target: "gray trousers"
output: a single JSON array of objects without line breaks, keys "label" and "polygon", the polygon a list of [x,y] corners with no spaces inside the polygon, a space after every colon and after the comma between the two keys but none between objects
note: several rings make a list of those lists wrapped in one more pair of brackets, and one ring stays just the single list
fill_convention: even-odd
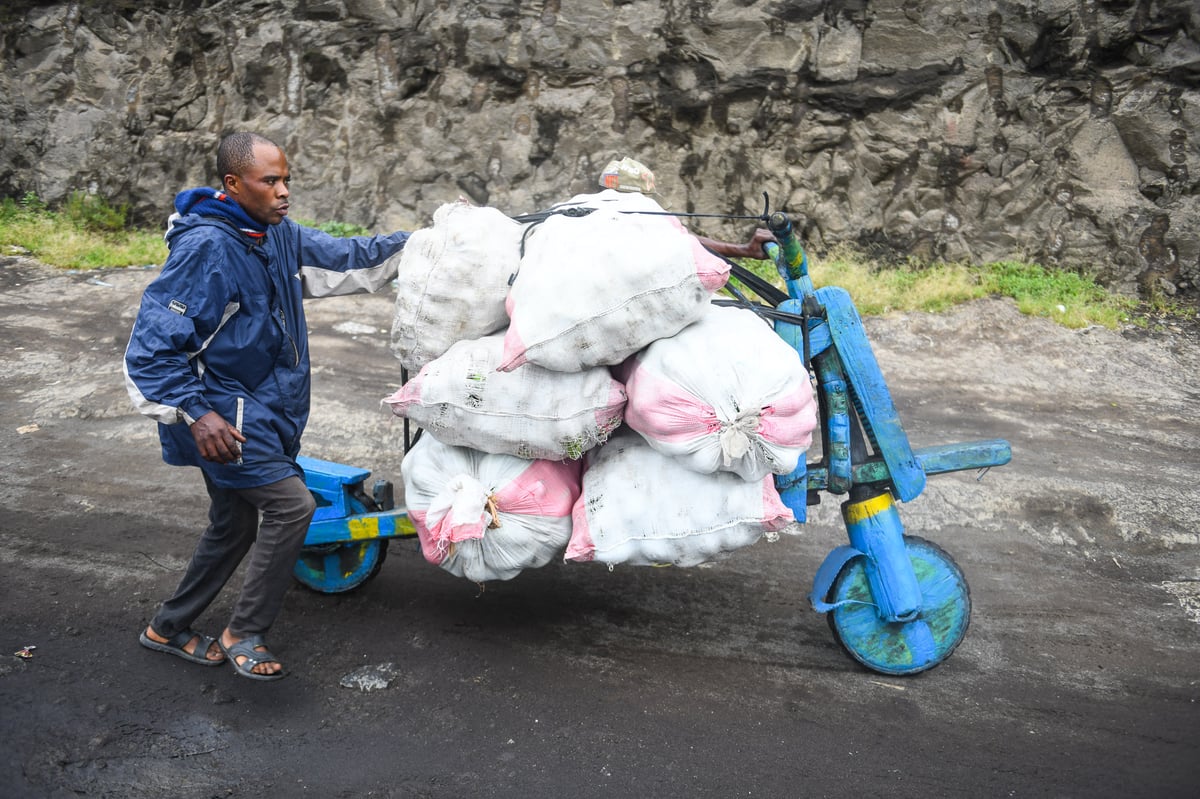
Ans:
[{"label": "gray trousers", "polygon": [[173,596],[164,602],[150,624],[154,631],[168,638],[189,628],[218,595],[244,558],[249,553],[243,584],[228,625],[231,633],[238,638],[266,633],[275,621],[292,578],[292,573],[315,509],[315,502],[302,479],[294,476],[269,485],[245,489],[229,489],[215,486],[205,474],[205,483],[210,497],[209,524],[199,541],[180,583]]}]

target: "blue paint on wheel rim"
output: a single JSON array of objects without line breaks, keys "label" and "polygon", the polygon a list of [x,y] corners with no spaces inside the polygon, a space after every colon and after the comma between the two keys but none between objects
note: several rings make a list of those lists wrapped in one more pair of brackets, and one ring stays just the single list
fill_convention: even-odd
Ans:
[{"label": "blue paint on wheel rim", "polygon": [[352,590],[368,580],[377,573],[386,555],[386,539],[374,539],[365,541],[306,548],[302,552],[292,572],[295,579],[310,589],[323,593],[338,593]]},{"label": "blue paint on wheel rim", "polygon": [[916,673],[934,667],[949,657],[965,635],[970,615],[969,589],[961,570],[946,552],[932,543],[917,537],[906,537],[906,546],[921,592],[922,602],[919,616],[912,621],[891,623],[882,621],[872,600],[863,559],[857,558],[846,564],[831,588],[829,602],[843,604],[828,613],[830,624],[839,642],[853,658],[868,668],[886,674],[902,675]]}]

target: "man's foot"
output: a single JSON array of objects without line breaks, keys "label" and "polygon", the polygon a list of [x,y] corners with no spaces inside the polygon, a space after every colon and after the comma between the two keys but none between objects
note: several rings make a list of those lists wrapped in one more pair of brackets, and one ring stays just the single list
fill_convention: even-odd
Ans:
[{"label": "man's foot", "polygon": [[222,632],[218,642],[222,650],[240,675],[254,679],[271,680],[282,678],[284,674],[282,665],[268,649],[261,635],[255,635],[244,638],[235,638],[226,627]]},{"label": "man's foot", "polygon": [[175,655],[189,661],[203,665],[221,665],[226,659],[217,641],[202,634],[187,630],[177,634],[169,639],[157,633],[152,627],[148,626],[139,638],[141,644],[150,649]]}]

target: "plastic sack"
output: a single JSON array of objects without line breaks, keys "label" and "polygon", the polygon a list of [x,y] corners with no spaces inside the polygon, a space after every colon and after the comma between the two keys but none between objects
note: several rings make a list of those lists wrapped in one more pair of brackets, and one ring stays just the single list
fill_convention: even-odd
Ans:
[{"label": "plastic sack", "polygon": [[584,195],[564,204],[592,207],[593,211],[585,216],[552,215],[530,231],[515,282],[511,288],[507,305],[510,318],[501,370],[513,370],[528,362],[557,371],[577,371],[597,365],[615,365],[658,338],[672,335],[700,317],[713,292],[725,284],[729,273],[728,263],[709,252],[672,217],[622,212],[626,210],[662,210],[650,197],[607,190],[597,195]]},{"label": "plastic sack", "polygon": [[769,474],[790,474],[811,444],[817,421],[817,408],[809,375],[799,355],[751,310],[711,305],[703,317],[676,335],[654,342],[627,362],[618,373],[627,382],[626,424],[641,433],[654,448],[699,472],[729,471],[756,482]]},{"label": "plastic sack", "polygon": [[394,257],[399,258],[396,297],[391,335],[391,349],[405,368],[414,373],[460,340],[478,338],[504,329],[509,322],[505,306],[511,276],[517,271],[520,259],[520,242],[524,227],[495,208],[473,206],[461,201],[441,206],[434,212],[432,226],[414,231],[403,250]]},{"label": "plastic sack", "polygon": [[605,166],[598,180],[598,184],[602,187],[623,192],[639,192],[645,194],[654,194],[656,184],[654,173],[643,164],[629,157],[624,157],[620,159],[612,159]]},{"label": "plastic sack", "polygon": [[692,566],[722,558],[757,541],[765,532],[784,530],[795,518],[780,499],[771,476],[754,483],[727,472],[703,475],[656,451],[639,435],[623,428],[602,446],[589,453],[582,481],[582,492],[573,509],[573,530],[564,558],[569,561],[598,561],[611,564]]},{"label": "plastic sack", "polygon": [[531,364],[513,372],[496,371],[504,347],[503,333],[475,340],[459,342],[426,366],[397,392],[384,400],[396,415],[409,418],[444,443],[530,459],[576,459],[605,440],[621,422],[626,399],[624,389],[603,366],[572,373],[553,372]]},{"label": "plastic sack", "polygon": [[580,493],[580,463],[522,459],[507,455],[495,455],[443,444],[431,436],[422,436],[404,457],[402,468],[408,514],[416,529],[425,559],[453,574],[477,582],[511,579],[527,568],[542,567],[562,551],[570,536],[572,507]]}]

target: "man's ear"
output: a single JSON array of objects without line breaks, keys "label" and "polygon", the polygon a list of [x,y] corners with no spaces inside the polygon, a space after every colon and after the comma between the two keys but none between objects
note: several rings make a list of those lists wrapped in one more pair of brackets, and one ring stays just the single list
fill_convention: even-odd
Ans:
[{"label": "man's ear", "polygon": [[240,189],[240,179],[238,175],[234,174],[226,174],[223,179],[223,187],[226,193],[231,194],[238,194]]}]

